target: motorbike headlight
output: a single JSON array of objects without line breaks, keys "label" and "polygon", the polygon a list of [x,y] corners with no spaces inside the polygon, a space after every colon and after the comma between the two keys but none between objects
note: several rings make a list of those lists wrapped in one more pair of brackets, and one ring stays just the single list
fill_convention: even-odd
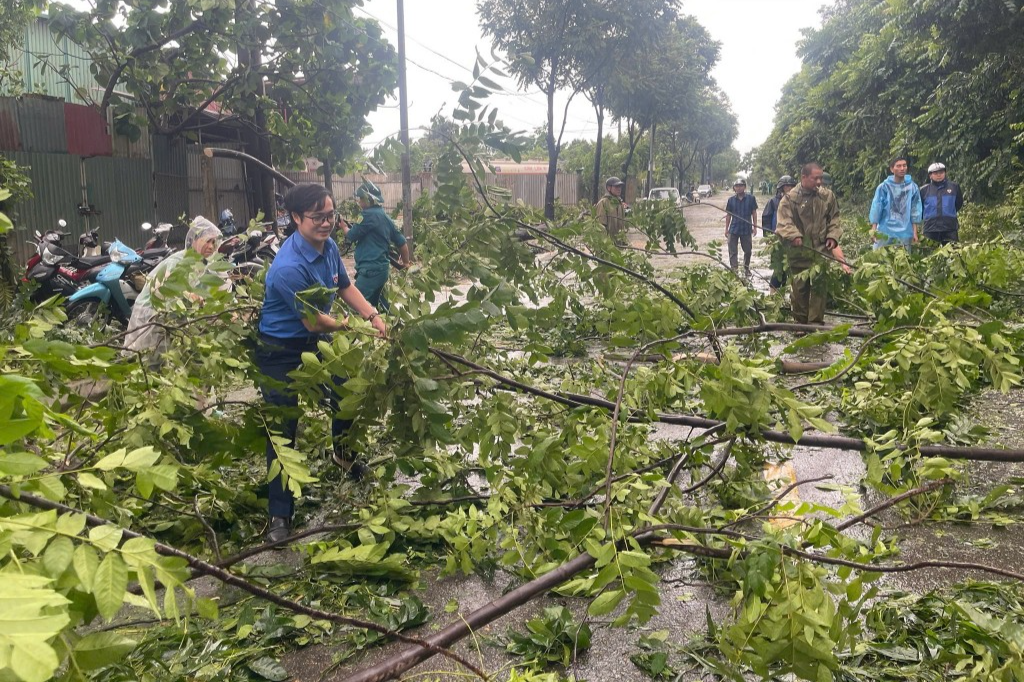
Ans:
[{"label": "motorbike headlight", "polygon": [[63,258],[63,254],[62,254],[51,246],[48,244],[43,247],[40,256],[43,263],[52,266],[58,264]]}]

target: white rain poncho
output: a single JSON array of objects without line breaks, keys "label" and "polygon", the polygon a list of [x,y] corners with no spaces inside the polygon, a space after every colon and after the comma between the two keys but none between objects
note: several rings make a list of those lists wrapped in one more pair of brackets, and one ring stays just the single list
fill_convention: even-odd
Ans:
[{"label": "white rain poncho", "polygon": [[152,323],[159,312],[152,306],[152,296],[161,284],[184,258],[188,251],[200,240],[212,238],[218,243],[222,238],[221,230],[214,224],[202,216],[197,216],[193,221],[185,238],[185,248],[170,255],[149,274],[147,282],[134,304],[125,339],[125,348],[135,351],[151,351],[150,363],[155,362],[166,349],[166,336],[163,328]]}]

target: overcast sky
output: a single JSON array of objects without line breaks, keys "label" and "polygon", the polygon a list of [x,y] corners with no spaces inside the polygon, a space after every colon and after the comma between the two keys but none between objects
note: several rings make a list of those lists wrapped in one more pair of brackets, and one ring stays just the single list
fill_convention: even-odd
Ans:
[{"label": "overcast sky", "polygon": [[[739,121],[739,135],[734,145],[742,153],[761,143],[771,131],[775,104],[783,84],[801,68],[795,46],[801,37],[800,28],[820,26],[819,10],[828,0],[682,0],[683,12],[694,15],[721,44],[721,57],[712,75],[728,96]],[[430,117],[439,112],[450,115],[455,99],[451,81],[469,81],[477,48],[486,57],[492,48],[479,29],[474,0],[405,0],[405,21],[410,105],[409,118],[412,138],[420,135],[415,129],[429,124]],[[500,116],[510,127],[529,131],[545,123],[546,111],[543,95],[534,90],[492,98]],[[596,138],[596,119],[588,102],[581,98],[570,106],[565,139]],[[364,147],[372,147],[400,129],[397,97],[369,117],[374,132],[364,140]],[[389,40],[397,45],[396,0],[367,0],[363,8],[356,8],[357,15],[377,18]],[[629,10],[629,0],[622,0],[623,11]],[[516,83],[507,82],[508,89],[515,91]]]}]

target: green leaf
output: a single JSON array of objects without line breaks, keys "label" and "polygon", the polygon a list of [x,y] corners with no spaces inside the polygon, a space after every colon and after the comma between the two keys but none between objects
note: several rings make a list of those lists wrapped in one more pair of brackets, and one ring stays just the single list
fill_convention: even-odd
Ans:
[{"label": "green leaf", "polygon": [[99,549],[105,552],[109,552],[117,548],[120,543],[123,533],[122,529],[109,525],[93,527],[89,533],[89,539],[91,543]]},{"label": "green leaf", "polygon": [[103,480],[93,474],[86,472],[80,472],[77,477],[78,482],[83,488],[99,490],[106,490],[107,486]]},{"label": "green leaf", "polygon": [[135,648],[136,642],[115,632],[96,632],[88,635],[76,643],[73,650],[75,661],[78,667],[84,670],[94,670],[114,663],[122,659]]},{"label": "green leaf", "polygon": [[31,475],[47,467],[48,463],[42,458],[27,452],[0,453],[0,473],[16,476],[20,476]]},{"label": "green leaf", "polygon": [[100,614],[107,620],[112,619],[119,611],[123,603],[128,581],[128,570],[124,562],[118,554],[111,552],[106,555],[97,569],[92,591]]},{"label": "green leaf", "polygon": [[588,609],[589,615],[596,617],[610,613],[616,608],[626,595],[625,591],[621,589],[617,589],[603,593],[594,600],[590,605]]},{"label": "green leaf", "polygon": [[10,668],[18,678],[25,682],[45,682],[51,679],[60,663],[56,653],[52,646],[42,639],[23,637],[18,637],[10,658]]},{"label": "green leaf", "polygon": [[73,558],[73,564],[75,572],[84,589],[87,593],[92,591],[93,586],[100,561],[97,554],[94,549],[90,546],[82,544],[77,547]]},{"label": "green leaf", "polygon": [[136,472],[155,464],[161,455],[152,446],[147,446],[128,452],[123,448],[104,457],[95,464],[94,468],[104,471],[108,471],[119,468],[124,468]]},{"label": "green leaf", "polygon": [[51,577],[58,578],[71,564],[73,559],[75,548],[73,543],[69,538],[62,536],[58,536],[50,543],[43,555],[43,563]]}]

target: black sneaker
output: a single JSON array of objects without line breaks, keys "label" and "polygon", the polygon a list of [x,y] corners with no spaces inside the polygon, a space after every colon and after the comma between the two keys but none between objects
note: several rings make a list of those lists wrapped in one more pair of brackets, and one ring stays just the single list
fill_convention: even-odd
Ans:
[{"label": "black sneaker", "polygon": [[291,526],[290,519],[286,517],[272,516],[269,523],[265,536],[266,543],[275,543],[283,541],[291,535]]},{"label": "black sneaker", "polygon": [[332,456],[333,463],[345,472],[346,476],[350,479],[357,482],[362,481],[369,473],[369,468],[360,460],[356,458],[346,457],[339,452],[335,451]]}]

